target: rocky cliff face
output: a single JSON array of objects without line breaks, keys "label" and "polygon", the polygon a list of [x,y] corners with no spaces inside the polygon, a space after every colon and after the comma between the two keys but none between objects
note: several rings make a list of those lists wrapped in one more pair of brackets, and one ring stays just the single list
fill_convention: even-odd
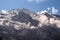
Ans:
[{"label": "rocky cliff face", "polygon": [[[60,40],[60,16],[55,14],[50,14],[46,11],[39,12],[35,13],[30,11],[26,9],[13,9],[15,10],[8,11],[4,11],[0,13],[0,40]],[[3,17],[3,18],[2,19],[2,17]]]}]

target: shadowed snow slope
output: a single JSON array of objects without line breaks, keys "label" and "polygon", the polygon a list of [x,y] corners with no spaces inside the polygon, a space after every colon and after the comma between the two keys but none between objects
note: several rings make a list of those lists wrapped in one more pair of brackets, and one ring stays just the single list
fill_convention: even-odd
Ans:
[{"label": "shadowed snow slope", "polygon": [[[43,11],[35,13],[30,11],[26,9],[15,9],[13,10],[5,12],[5,9],[3,13],[2,11],[0,14],[0,40],[60,40],[60,16],[55,14],[50,14],[46,11]],[[8,12],[8,14],[6,13]],[[3,18],[2,19],[2,17],[3,17]]]}]

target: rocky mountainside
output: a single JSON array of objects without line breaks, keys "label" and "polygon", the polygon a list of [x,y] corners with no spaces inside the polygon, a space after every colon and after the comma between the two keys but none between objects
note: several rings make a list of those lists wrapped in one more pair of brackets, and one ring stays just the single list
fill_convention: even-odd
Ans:
[{"label": "rocky mountainside", "polygon": [[30,11],[26,9],[12,9],[14,10],[7,11],[3,10],[0,14],[0,40],[60,40],[60,16],[55,14],[50,14],[46,11],[43,11],[35,13]]}]

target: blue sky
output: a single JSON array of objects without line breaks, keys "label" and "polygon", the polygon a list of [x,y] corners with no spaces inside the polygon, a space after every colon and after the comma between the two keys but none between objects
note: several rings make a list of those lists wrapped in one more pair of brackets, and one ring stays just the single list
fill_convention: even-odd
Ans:
[{"label": "blue sky", "polygon": [[0,10],[4,10],[2,9],[7,10],[8,10],[20,8],[25,8],[30,10],[34,12],[41,11],[41,10],[45,10],[46,8],[46,11],[48,7],[49,8],[53,7],[57,9],[59,14],[60,12],[60,0],[0,0]]}]

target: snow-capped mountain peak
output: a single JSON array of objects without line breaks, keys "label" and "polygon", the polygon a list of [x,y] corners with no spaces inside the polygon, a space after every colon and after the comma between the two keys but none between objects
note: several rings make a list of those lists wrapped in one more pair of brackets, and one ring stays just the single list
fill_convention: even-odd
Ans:
[{"label": "snow-capped mountain peak", "polygon": [[[41,40],[39,39],[43,40],[47,39],[45,40],[60,40],[60,16],[55,14],[53,15],[54,14],[50,14],[46,11],[37,12],[35,15],[34,13],[29,11],[25,9],[18,9],[16,10],[15,8],[14,10],[8,11],[3,10],[3,11],[0,15],[1,15],[0,18],[0,39],[2,40]],[[7,13],[9,14],[6,14]],[[2,17],[3,17],[3,18],[2,19]],[[57,20],[57,18],[58,18],[58,19]],[[34,38],[35,38],[36,39],[34,39]]]}]

